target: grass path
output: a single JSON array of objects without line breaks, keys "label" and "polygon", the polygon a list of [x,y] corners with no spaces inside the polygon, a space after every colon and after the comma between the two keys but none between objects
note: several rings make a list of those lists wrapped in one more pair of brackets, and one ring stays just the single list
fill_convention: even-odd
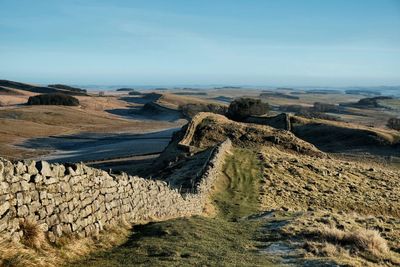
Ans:
[{"label": "grass path", "polygon": [[244,220],[239,219],[258,211],[259,204],[257,199],[258,195],[259,182],[262,176],[260,164],[255,153],[249,150],[235,149],[232,155],[228,156],[223,172],[216,187],[216,192],[213,199],[218,212],[214,218],[197,216],[189,218],[183,218],[143,225],[134,227],[132,234],[124,244],[111,250],[97,253],[71,265],[72,266],[274,266],[270,259],[256,251],[259,222]]}]

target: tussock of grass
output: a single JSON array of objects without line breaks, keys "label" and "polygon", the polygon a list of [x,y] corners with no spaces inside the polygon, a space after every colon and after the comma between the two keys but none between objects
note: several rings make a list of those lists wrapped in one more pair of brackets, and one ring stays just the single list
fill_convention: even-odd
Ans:
[{"label": "tussock of grass", "polygon": [[364,229],[359,229],[352,231],[345,231],[332,227],[324,226],[317,230],[316,229],[316,234],[323,240],[340,244],[344,245],[348,245],[361,251],[368,251],[373,255],[377,257],[383,257],[390,251],[386,240],[381,237],[378,231],[374,230]]},{"label": "tussock of grass", "polygon": [[30,248],[39,249],[46,244],[46,239],[43,231],[40,227],[35,221],[28,219],[26,220],[21,222],[20,225],[21,230],[22,228],[23,234],[22,243],[28,247]]},{"label": "tussock of grass", "polygon": [[109,228],[102,232],[95,238],[88,238],[80,239],[72,237],[61,239],[57,245],[50,245],[39,226],[35,223],[29,220],[21,223],[21,227],[24,233],[21,243],[12,242],[7,240],[0,240],[0,266],[15,267],[24,267],[28,266],[37,267],[56,267],[61,266],[68,262],[76,260],[96,251],[100,251],[114,247],[124,242],[127,238],[130,232],[130,228],[124,224]]},{"label": "tussock of grass", "polygon": [[304,248],[309,252],[317,256],[328,257],[345,260],[347,262],[368,264],[373,263],[381,263],[383,262],[390,263],[389,266],[400,264],[399,258],[397,254],[391,251],[386,240],[382,238],[379,232],[375,230],[360,228],[349,230],[340,230],[333,226],[322,226],[309,232],[311,240],[307,240],[304,244]]},{"label": "tussock of grass", "polygon": [[314,242],[308,241],[304,243],[304,248],[308,251],[315,255],[325,257],[333,257],[338,255],[342,252],[340,248],[340,247],[337,246],[328,242],[321,243],[317,242]]}]

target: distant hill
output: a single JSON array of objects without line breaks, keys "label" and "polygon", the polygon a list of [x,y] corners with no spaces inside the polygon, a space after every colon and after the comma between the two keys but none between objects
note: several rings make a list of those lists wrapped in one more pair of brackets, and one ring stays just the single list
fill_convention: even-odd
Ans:
[{"label": "distant hill", "polygon": [[0,95],[18,95],[19,93],[13,90],[3,87],[0,86]]},{"label": "distant hill", "polygon": [[12,91],[12,89],[16,89],[18,90],[25,91],[33,93],[45,94],[52,93],[62,93],[70,95],[86,95],[86,91],[82,89],[76,88],[71,87],[63,85],[55,85],[63,88],[52,87],[48,87],[35,85],[6,80],[0,80],[0,87],[4,90]]},{"label": "distant hill", "polygon": [[393,97],[383,96],[375,96],[377,97],[364,98],[355,103],[342,103],[339,105],[346,106],[362,108],[384,108],[379,102],[379,101],[384,100],[389,100],[393,99]]},{"label": "distant hill", "polygon": [[124,92],[135,91],[135,89],[131,88],[118,88],[120,89],[116,89],[116,91],[119,91],[122,92],[120,91]]},{"label": "distant hill", "polygon": [[48,85],[48,87],[50,87],[60,89],[66,90],[74,92],[85,93],[86,95],[87,91],[88,90],[79,88],[68,86],[69,85],[57,84],[51,84],[53,85]]}]

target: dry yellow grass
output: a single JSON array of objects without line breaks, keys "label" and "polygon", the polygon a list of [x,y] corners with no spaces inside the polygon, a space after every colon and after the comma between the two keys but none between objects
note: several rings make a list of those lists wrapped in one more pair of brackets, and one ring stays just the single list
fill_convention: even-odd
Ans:
[{"label": "dry yellow grass", "polygon": [[364,216],[354,213],[346,213],[342,212],[338,213],[324,212],[315,212],[299,213],[288,219],[286,224],[279,229],[278,232],[284,242],[294,242],[306,250],[305,258],[314,259],[330,259],[339,264],[343,264],[346,266],[399,266],[400,262],[400,255],[398,252],[399,241],[397,228],[399,225],[398,220],[390,217],[386,218],[379,216],[379,218],[372,216]]},{"label": "dry yellow grass", "polygon": [[321,239],[326,241],[331,242],[338,244],[348,245],[362,251],[367,251],[376,257],[385,258],[390,251],[386,240],[381,237],[378,231],[374,230],[360,228],[352,231],[346,231],[338,229],[335,227],[323,226],[315,231],[315,232]]},{"label": "dry yellow grass", "polygon": [[24,238],[21,243],[18,243],[4,240],[0,240],[0,266],[9,267],[24,267],[28,266],[37,267],[57,267],[76,260],[85,256],[91,253],[109,249],[125,242],[130,232],[130,226],[122,222],[119,225],[107,228],[96,237],[80,239],[72,237],[65,238],[59,241],[58,245],[50,245],[47,240],[43,238],[39,228],[33,224],[29,223],[26,227],[26,231],[29,236]]},{"label": "dry yellow grass", "polygon": [[20,228],[22,229],[23,233],[22,243],[28,247],[31,248],[37,249],[41,249],[46,243],[46,239],[43,231],[40,227],[35,221],[28,219],[27,220],[20,222]]},{"label": "dry yellow grass", "polygon": [[204,104],[213,103],[218,103],[218,102],[200,98],[188,96],[178,95],[167,93],[163,93],[159,99],[156,102],[161,105],[172,109],[177,109],[182,105],[189,104],[206,103]]},{"label": "dry yellow grass", "polygon": [[265,208],[281,209],[281,208],[298,211],[317,210],[350,212],[354,211],[366,215],[399,217],[400,213],[400,207],[397,200],[400,195],[400,171],[371,163],[366,164],[329,158],[319,158],[306,155],[298,155],[289,151],[283,151],[276,147],[266,146],[262,148],[264,165],[264,177],[263,186],[265,193],[263,197],[263,204]]},{"label": "dry yellow grass", "polygon": [[344,128],[361,130],[366,131],[373,133],[385,140],[391,143],[399,142],[400,138],[400,133],[397,131],[389,129],[384,128],[370,127],[363,125],[355,123],[342,122],[338,121],[334,121],[318,119],[311,119],[303,118],[298,116],[294,116],[295,123],[298,124],[302,125],[313,124],[322,124],[330,126],[334,126],[340,128]]},{"label": "dry yellow grass", "polygon": [[111,103],[106,103],[98,110],[94,110],[96,106],[91,106],[86,109],[79,107],[53,106],[29,106],[0,109],[0,156],[11,158],[22,158],[31,157],[40,153],[40,151],[36,151],[18,148],[13,145],[30,138],[45,137],[53,135],[64,135],[82,132],[111,132],[128,131],[132,133],[140,133],[147,131],[176,127],[173,123],[158,121],[137,121],[125,119],[110,114],[104,111],[108,107],[114,107],[115,103],[112,100]]}]

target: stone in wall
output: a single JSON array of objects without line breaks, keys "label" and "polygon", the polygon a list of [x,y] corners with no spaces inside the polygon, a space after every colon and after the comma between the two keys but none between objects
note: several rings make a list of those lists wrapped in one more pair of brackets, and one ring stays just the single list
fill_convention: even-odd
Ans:
[{"label": "stone in wall", "polygon": [[53,242],[63,235],[75,235],[83,237],[97,234],[106,225],[112,225],[124,218],[131,223],[167,219],[177,217],[201,214],[206,200],[222,166],[226,152],[231,146],[231,141],[228,139],[214,149],[209,161],[205,166],[199,183],[196,188],[195,193],[182,195],[176,190],[172,189],[163,181],[151,180],[125,174],[118,175],[110,174],[102,170],[91,168],[83,164],[62,165],[58,164],[50,164],[44,161],[37,162],[30,160],[13,163],[0,157],[0,236],[17,241],[24,235],[20,224],[27,219],[35,221],[47,235],[48,239]]}]

